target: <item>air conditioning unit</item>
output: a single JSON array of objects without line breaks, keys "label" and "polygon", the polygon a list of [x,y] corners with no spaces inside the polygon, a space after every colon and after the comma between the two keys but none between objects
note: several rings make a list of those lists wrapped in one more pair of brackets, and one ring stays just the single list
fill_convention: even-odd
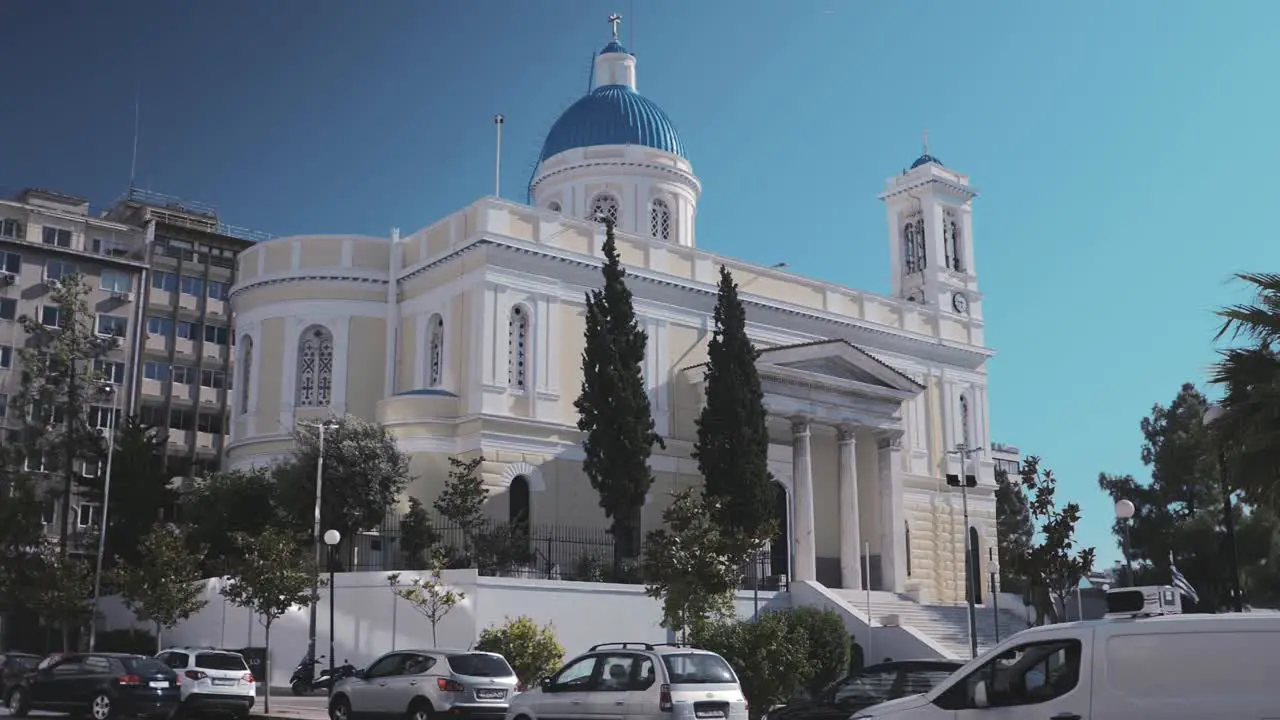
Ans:
[{"label": "air conditioning unit", "polygon": [[110,293],[112,299],[128,303],[133,301],[133,293],[126,291],[118,291]]}]

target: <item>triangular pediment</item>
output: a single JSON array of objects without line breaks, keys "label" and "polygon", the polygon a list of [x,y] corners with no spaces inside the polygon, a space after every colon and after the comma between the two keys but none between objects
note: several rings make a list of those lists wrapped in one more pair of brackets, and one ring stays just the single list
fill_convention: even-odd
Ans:
[{"label": "triangular pediment", "polygon": [[758,362],[763,366],[770,366],[845,383],[855,383],[913,395],[922,391],[924,387],[907,376],[846,341],[835,339],[810,343],[771,348],[761,351]]}]

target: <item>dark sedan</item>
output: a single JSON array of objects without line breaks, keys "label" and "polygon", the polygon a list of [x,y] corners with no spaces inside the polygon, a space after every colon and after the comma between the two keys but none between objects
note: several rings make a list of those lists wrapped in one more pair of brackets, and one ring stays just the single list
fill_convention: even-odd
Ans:
[{"label": "dark sedan", "polygon": [[9,689],[27,673],[34,669],[40,660],[40,656],[25,653],[11,652],[0,653],[0,701],[7,699]]},{"label": "dark sedan", "polygon": [[853,713],[890,700],[927,692],[962,666],[963,662],[942,660],[909,660],[888,662],[870,666],[833,684],[815,698],[794,700],[786,705],[769,710],[767,720],[847,720]]},{"label": "dark sedan", "polygon": [[122,716],[146,716],[168,717],[177,709],[180,701],[179,678],[172,669],[153,659],[135,655],[112,653],[67,654],[45,667],[29,673],[10,690],[8,699],[10,714],[16,717],[23,717],[33,710],[59,712],[101,720]]}]

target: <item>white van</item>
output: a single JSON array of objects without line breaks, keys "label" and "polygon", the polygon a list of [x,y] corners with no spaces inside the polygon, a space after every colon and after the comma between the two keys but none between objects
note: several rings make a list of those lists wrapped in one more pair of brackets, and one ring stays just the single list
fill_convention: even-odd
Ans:
[{"label": "white van", "polygon": [[1168,586],[1113,590],[1108,599],[1110,612],[1106,619],[1044,626],[1022,631],[969,663],[927,693],[892,701],[862,711],[853,718],[885,720],[1129,720],[1141,718],[1168,720],[1280,720],[1280,686],[1275,669],[1280,666],[1280,614],[1181,615],[1178,593]]}]

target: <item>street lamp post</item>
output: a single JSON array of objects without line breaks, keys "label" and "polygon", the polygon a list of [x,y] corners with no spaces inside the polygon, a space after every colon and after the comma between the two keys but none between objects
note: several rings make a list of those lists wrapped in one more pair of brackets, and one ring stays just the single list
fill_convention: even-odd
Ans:
[{"label": "street lamp post", "polygon": [[[318,597],[319,589],[320,569],[323,563],[323,557],[321,531],[321,515],[325,438],[326,431],[336,429],[337,423],[331,420],[318,423],[300,423],[305,427],[315,428],[318,433],[318,451],[315,487],[313,538],[316,566],[316,574],[313,580],[313,598]],[[312,601],[309,614],[309,630],[308,659],[314,662],[316,658],[316,646],[317,624],[316,603]]]},{"label": "street lamp post", "polygon": [[328,566],[330,598],[329,599],[329,694],[331,698],[336,682],[335,673],[335,644],[334,640],[335,626],[336,588],[334,581],[334,561],[333,556],[341,539],[341,534],[336,529],[329,529],[324,534],[323,539],[328,548]]},{"label": "street lamp post", "polygon": [[99,520],[100,526],[94,578],[94,591],[88,643],[89,651],[93,652],[96,645],[96,625],[100,600],[102,571],[104,558],[111,484],[112,463],[114,454],[116,423],[116,415],[118,411],[119,394],[113,384],[108,382],[103,384],[100,392],[111,397],[112,402],[106,430],[108,447],[104,472],[104,491],[101,511]]},{"label": "street lamp post", "polygon": [[1115,503],[1115,516],[1120,522],[1122,529],[1122,548],[1126,566],[1127,584],[1132,588],[1135,584],[1134,575],[1131,560],[1130,528],[1131,524],[1131,518],[1135,515],[1136,509],[1134,503],[1127,499],[1122,499]]},{"label": "street lamp post", "polygon": [[[1240,576],[1240,565],[1236,540],[1234,514],[1232,504],[1232,491],[1230,485],[1227,460],[1225,452],[1219,444],[1217,451],[1217,467],[1222,494],[1224,525],[1230,560],[1232,601],[1233,609],[1237,612],[1243,612],[1243,595]],[[1208,407],[1203,418],[1205,424],[1212,424],[1222,416],[1224,410],[1216,402]]]},{"label": "street lamp post", "polygon": [[955,449],[946,453],[960,456],[960,476],[947,476],[948,485],[960,486],[962,498],[964,550],[965,554],[965,579],[968,613],[968,628],[971,657],[976,658],[978,651],[976,598],[979,587],[977,562],[970,544],[969,515],[967,496],[968,487],[976,486],[976,467],[974,475],[967,475],[966,468],[968,458],[983,451],[982,447],[968,448],[964,442],[957,444]]}]

